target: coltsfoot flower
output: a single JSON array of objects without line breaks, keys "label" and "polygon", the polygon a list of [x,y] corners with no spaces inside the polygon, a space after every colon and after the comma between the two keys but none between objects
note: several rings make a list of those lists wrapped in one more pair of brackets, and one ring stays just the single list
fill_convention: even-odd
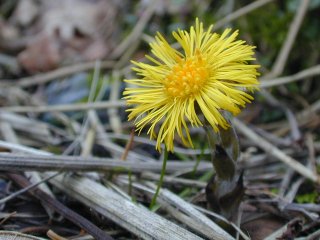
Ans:
[{"label": "coltsfoot flower", "polygon": [[163,142],[169,151],[173,151],[174,147],[173,141],[176,134],[180,137],[184,145],[193,146],[189,131],[189,126],[198,127],[204,124],[199,117],[201,113],[215,131],[219,131],[219,127],[226,129],[229,125],[221,111],[227,111],[236,116],[240,111],[240,107],[243,107],[254,98],[248,93],[257,88],[257,69],[259,65],[248,64],[248,61],[255,60],[253,49],[256,47],[248,45],[243,40],[237,40],[238,32],[227,29],[220,35],[212,32],[213,24],[205,32],[202,22],[196,19],[195,26],[191,27],[189,32],[179,29],[171,34],[181,46],[182,51],[177,50],[170,46],[163,36],[158,32],[154,42],[150,43],[153,56],[145,55],[151,64],[133,61],[135,72],[139,78],[125,80],[130,86],[124,90],[124,99],[133,107],[129,109],[129,121],[135,119],[136,130],[140,132],[149,125],[148,133],[151,139],[157,138],[156,148],[160,151]]}]

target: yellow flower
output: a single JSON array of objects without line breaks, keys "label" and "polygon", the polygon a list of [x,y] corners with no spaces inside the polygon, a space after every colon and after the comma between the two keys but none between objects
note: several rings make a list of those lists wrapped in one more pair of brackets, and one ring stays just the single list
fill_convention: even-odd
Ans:
[{"label": "yellow flower", "polygon": [[193,146],[188,127],[188,123],[195,127],[203,125],[200,115],[202,115],[215,131],[219,131],[219,126],[226,129],[229,125],[222,114],[223,109],[236,115],[240,112],[240,107],[244,107],[246,103],[251,101],[253,97],[244,91],[256,89],[258,84],[257,78],[258,74],[256,70],[260,65],[247,64],[247,61],[254,60],[253,46],[246,45],[244,40],[236,40],[239,31],[231,33],[231,29],[227,29],[220,35],[212,32],[212,24],[206,32],[201,22],[196,18],[195,27],[191,27],[189,32],[180,29],[172,34],[182,48],[180,52],[169,45],[162,35],[158,32],[154,42],[149,44],[154,57],[146,56],[152,63],[132,62],[137,66],[132,69],[142,78],[125,80],[130,86],[124,90],[124,97],[129,105],[133,105],[129,110],[129,121],[136,118],[135,125],[138,132],[150,124],[148,132],[151,138],[157,138],[156,148],[160,151],[162,141],[170,152],[174,149],[173,143],[176,132],[186,146]]}]

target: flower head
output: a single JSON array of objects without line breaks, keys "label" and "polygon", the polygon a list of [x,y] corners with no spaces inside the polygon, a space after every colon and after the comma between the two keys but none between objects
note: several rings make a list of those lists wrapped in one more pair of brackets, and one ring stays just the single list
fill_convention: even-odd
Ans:
[{"label": "flower head", "polygon": [[176,133],[185,145],[193,146],[189,131],[188,122],[193,126],[202,126],[203,124],[198,115],[202,115],[215,131],[219,131],[219,126],[226,129],[229,125],[221,111],[227,111],[236,116],[240,111],[240,107],[243,107],[254,98],[245,91],[256,89],[258,83],[257,78],[258,74],[256,70],[260,65],[248,64],[248,61],[254,60],[253,46],[246,45],[244,40],[236,40],[239,31],[231,32],[231,29],[227,29],[220,35],[212,32],[212,24],[206,32],[197,18],[194,26],[190,27],[190,31],[179,30],[172,33],[174,37],[181,46],[182,51],[177,50],[170,46],[163,36],[158,32],[154,42],[150,44],[153,57],[146,55],[151,64],[132,61],[135,66],[133,70],[142,78],[124,80],[131,85],[124,92],[124,97],[129,105],[134,105],[129,110],[129,120],[136,119],[135,124],[139,132],[148,125],[150,138],[157,138],[156,148],[160,150],[163,141],[169,151],[173,151],[173,143]]}]

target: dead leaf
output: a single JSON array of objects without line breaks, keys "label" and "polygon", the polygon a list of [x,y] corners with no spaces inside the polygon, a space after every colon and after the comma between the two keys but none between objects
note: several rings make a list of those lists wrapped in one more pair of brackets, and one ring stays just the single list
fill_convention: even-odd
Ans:
[{"label": "dead leaf", "polygon": [[45,1],[43,2],[46,13],[42,17],[42,22],[43,30],[49,35],[53,34],[58,33],[61,38],[65,40],[70,40],[78,32],[85,36],[91,37],[95,35],[99,32],[99,28],[102,18],[109,18],[111,11],[114,7],[111,1],[103,0],[98,1],[76,0],[57,0],[55,1]]},{"label": "dead leaf", "polygon": [[48,71],[56,68],[61,60],[61,56],[59,48],[56,39],[51,36],[43,35],[34,41],[23,51],[18,55],[18,60],[21,65],[30,73],[34,73]]},{"label": "dead leaf", "polygon": [[251,239],[258,240],[262,240],[283,226],[283,220],[282,220],[277,217],[265,216],[267,217],[262,217],[258,219],[256,219],[243,225],[242,228],[246,230],[251,238]]},{"label": "dead leaf", "polygon": [[[65,0],[47,1],[43,0],[35,2],[39,5],[35,6],[34,0],[26,0],[27,2],[21,1],[18,5],[13,18],[11,21],[18,25],[24,25],[31,24],[23,34],[29,36],[27,47],[18,55],[18,59],[24,69],[30,73],[36,73],[51,70],[59,66],[60,63],[74,63],[105,58],[113,45],[110,37],[115,25],[115,19],[117,11],[117,7],[112,0],[97,0],[93,1],[87,0]],[[23,7],[32,9],[30,13],[23,13]],[[37,15],[37,21],[33,21]],[[35,10],[37,6],[39,11]]]}]

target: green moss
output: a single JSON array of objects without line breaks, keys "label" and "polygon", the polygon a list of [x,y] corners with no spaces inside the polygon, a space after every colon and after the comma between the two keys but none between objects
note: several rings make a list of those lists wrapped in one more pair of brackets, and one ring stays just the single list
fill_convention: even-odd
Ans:
[{"label": "green moss", "polygon": [[295,199],[298,203],[316,203],[317,199],[319,196],[317,192],[310,192],[312,193],[301,194],[297,195]]},{"label": "green moss", "polygon": [[235,27],[240,30],[240,34],[244,35],[244,37],[249,36],[252,44],[256,45],[259,53],[259,61],[267,68],[271,67],[286,37],[287,31],[289,27],[293,17],[293,13],[288,11],[280,6],[281,5],[276,2],[267,4],[267,5],[254,11],[242,18],[238,20]]}]

